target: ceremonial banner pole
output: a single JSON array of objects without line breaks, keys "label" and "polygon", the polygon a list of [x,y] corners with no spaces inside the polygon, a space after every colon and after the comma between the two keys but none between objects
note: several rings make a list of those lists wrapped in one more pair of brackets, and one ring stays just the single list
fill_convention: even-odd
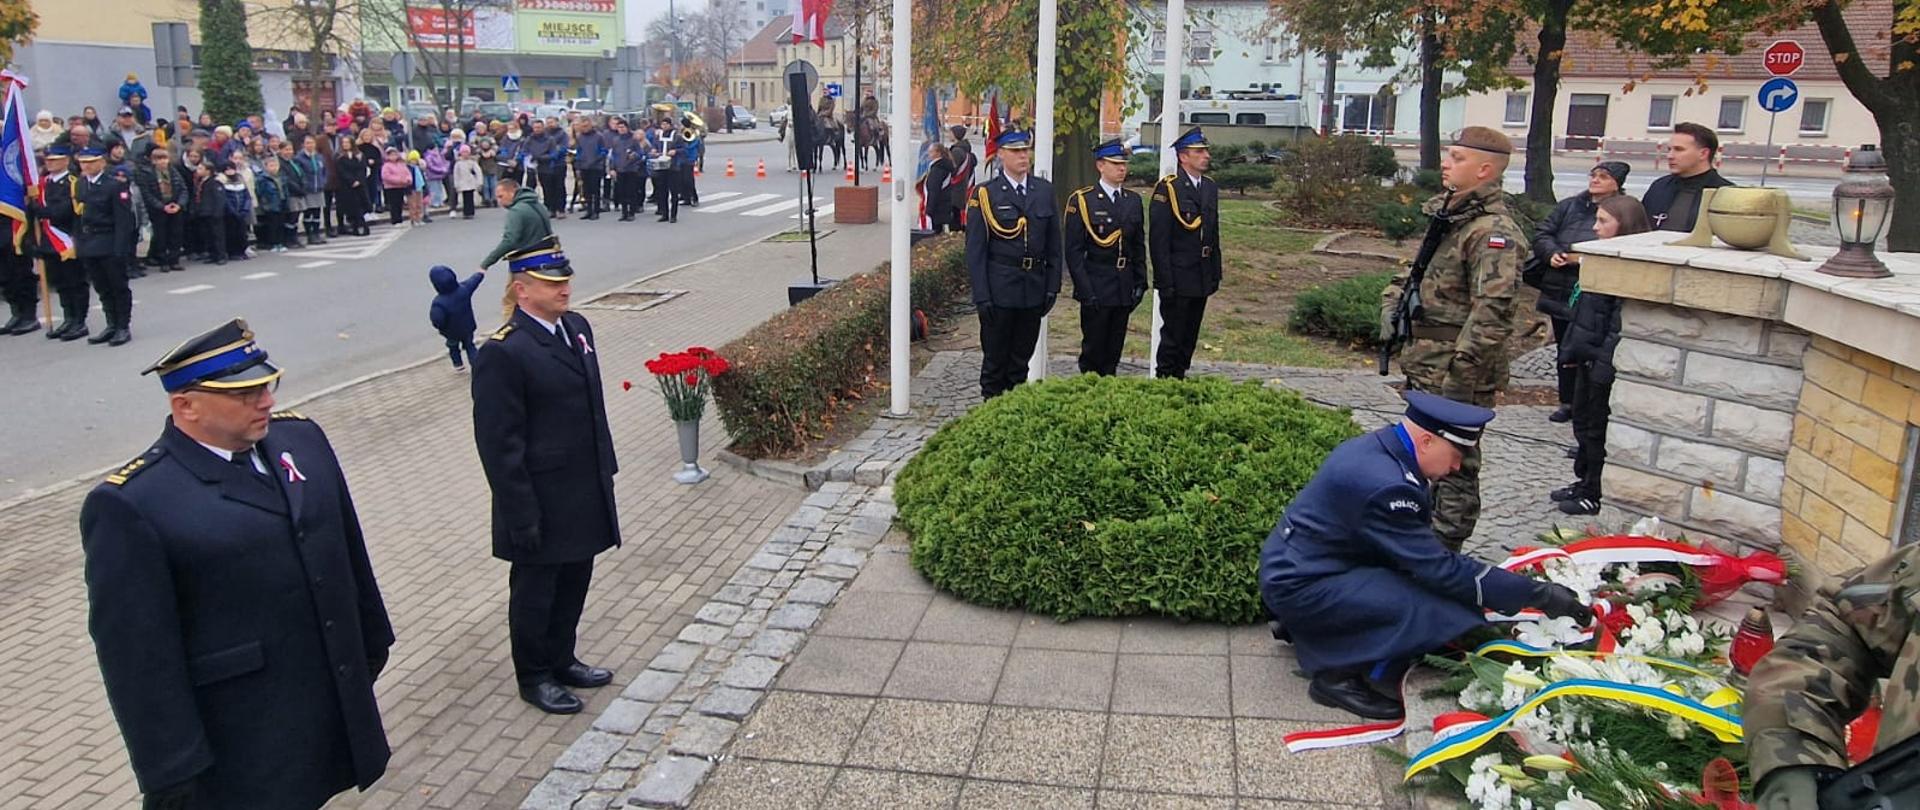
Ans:
[{"label": "ceremonial banner pole", "polygon": [[[1057,15],[1057,0],[1040,0],[1037,51],[1038,72],[1035,94],[1034,153],[1032,175],[1051,180],[1054,155],[1054,114],[1056,75]],[[1048,319],[1043,314],[1034,351],[1029,363],[1028,380],[1035,381],[1046,379],[1048,364]],[[1045,200],[1044,204],[1051,206],[1056,204],[1054,200]]]},{"label": "ceremonial banner pole", "polygon": [[[1168,0],[1165,36],[1164,77],[1160,119],[1159,176],[1163,177],[1174,172],[1178,166],[1171,146],[1179,134],[1180,122],[1178,113],[1182,72],[1186,56],[1184,38],[1184,0]],[[1150,377],[1157,376],[1157,351],[1160,345],[1163,322],[1160,291],[1155,289],[1153,293],[1148,365]]]},{"label": "ceremonial banner pole", "polygon": [[[906,171],[895,174],[890,227],[891,268],[890,335],[890,373],[891,381],[890,414],[904,417],[909,414],[911,365],[910,344],[911,247],[910,228],[917,219],[908,200],[910,184]],[[910,116],[912,73],[911,50],[912,6],[911,0],[893,0],[892,72],[891,154],[906,155],[910,147]]]}]

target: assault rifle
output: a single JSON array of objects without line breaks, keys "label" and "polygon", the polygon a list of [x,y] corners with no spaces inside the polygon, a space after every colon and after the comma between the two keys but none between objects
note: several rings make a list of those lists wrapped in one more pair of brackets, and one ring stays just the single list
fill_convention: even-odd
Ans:
[{"label": "assault rifle", "polygon": [[1837,776],[1818,790],[1818,803],[1821,808],[1850,808],[1860,810],[1898,810],[1905,808],[1920,807],[1920,734],[1896,744]]},{"label": "assault rifle", "polygon": [[1389,316],[1387,334],[1378,358],[1378,372],[1382,377],[1388,374],[1390,360],[1412,336],[1412,326],[1424,317],[1424,307],[1420,290],[1426,270],[1452,225],[1444,215],[1450,206],[1451,196],[1450,192],[1434,216],[1430,217],[1427,232],[1413,261],[1399,300]]}]

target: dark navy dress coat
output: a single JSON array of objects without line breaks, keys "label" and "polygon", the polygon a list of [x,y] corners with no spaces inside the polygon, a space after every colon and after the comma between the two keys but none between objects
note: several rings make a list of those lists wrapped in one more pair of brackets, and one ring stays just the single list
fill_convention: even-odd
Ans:
[{"label": "dark navy dress coat", "polygon": [[332,449],[318,425],[283,411],[258,446],[270,474],[262,475],[218,457],[169,423],[159,441],[88,494],[80,513],[91,630],[111,706],[122,731],[140,789],[148,792],[195,780],[195,809],[311,810],[349,787],[367,788],[384,772],[390,753],[373,690],[374,662],[384,662],[394,638],[347,486]]},{"label": "dark navy dress coat", "polygon": [[1341,443],[1289,506],[1262,549],[1259,576],[1264,602],[1292,636],[1301,665],[1310,673],[1403,659],[1435,649],[1483,623],[1483,607],[1511,613],[1523,607],[1533,590],[1532,580],[1446,549],[1430,528],[1429,482],[1421,476],[1413,451],[1394,425]]},{"label": "dark navy dress coat", "polygon": [[[512,319],[481,346],[475,358],[472,383],[476,444],[492,493],[493,554],[496,558],[519,563],[563,563],[584,561],[620,543],[612,480],[618,469],[605,410],[597,350],[587,319],[571,312],[562,315],[566,341],[523,311],[517,309]],[[537,551],[525,551],[514,542],[515,534],[534,532],[541,539]]]}]

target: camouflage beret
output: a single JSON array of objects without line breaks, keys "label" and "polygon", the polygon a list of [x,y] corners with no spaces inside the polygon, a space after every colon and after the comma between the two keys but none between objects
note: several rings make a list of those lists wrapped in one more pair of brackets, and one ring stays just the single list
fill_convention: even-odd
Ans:
[{"label": "camouflage beret", "polygon": [[1460,130],[1454,139],[1452,145],[1488,152],[1506,155],[1510,155],[1513,151],[1511,140],[1504,134],[1491,128],[1479,126],[1470,126]]}]

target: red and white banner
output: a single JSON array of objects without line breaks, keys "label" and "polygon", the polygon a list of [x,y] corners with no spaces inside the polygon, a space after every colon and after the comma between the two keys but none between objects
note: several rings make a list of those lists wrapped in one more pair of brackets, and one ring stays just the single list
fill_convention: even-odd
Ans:
[{"label": "red and white banner", "polygon": [[812,41],[816,46],[825,47],[825,30],[826,20],[832,9],[832,0],[801,0],[801,8],[793,23],[793,42]]},{"label": "red and white banner", "polygon": [[490,8],[474,8],[463,11],[450,11],[438,8],[408,6],[406,10],[410,35],[418,46],[429,48],[447,47],[486,50],[511,50],[515,48],[513,14],[501,10]]}]

